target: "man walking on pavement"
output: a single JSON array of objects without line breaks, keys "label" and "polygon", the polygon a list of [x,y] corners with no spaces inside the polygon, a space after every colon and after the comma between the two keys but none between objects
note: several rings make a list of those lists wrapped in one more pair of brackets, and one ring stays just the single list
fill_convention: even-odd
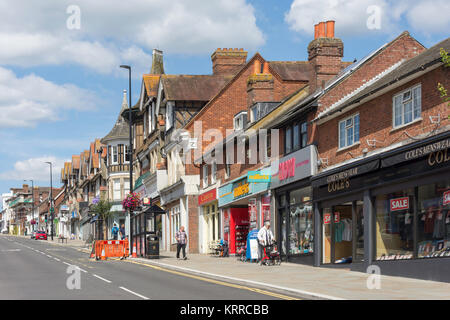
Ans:
[{"label": "man walking on pavement", "polygon": [[181,226],[179,231],[176,233],[177,247],[177,258],[178,260],[180,255],[180,251],[182,248],[183,255],[183,259],[186,260],[187,259],[185,251],[187,240],[187,235],[184,229],[184,226]]},{"label": "man walking on pavement", "polygon": [[121,236],[121,240],[124,240],[126,236],[125,233],[125,226],[123,223],[122,225],[119,231],[120,231]]},{"label": "man walking on pavement", "polygon": [[264,247],[268,246],[269,245],[273,243],[274,238],[273,234],[270,229],[270,222],[266,222],[264,226],[260,229],[257,236],[258,240],[258,248],[259,264],[262,264],[262,259],[264,255]]}]

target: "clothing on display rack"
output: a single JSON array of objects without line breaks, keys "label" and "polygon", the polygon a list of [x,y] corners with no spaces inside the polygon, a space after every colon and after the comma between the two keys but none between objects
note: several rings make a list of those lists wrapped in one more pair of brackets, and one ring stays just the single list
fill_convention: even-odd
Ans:
[{"label": "clothing on display rack", "polygon": [[335,242],[348,241],[352,241],[352,220],[350,219],[344,219],[339,222],[335,224]]}]

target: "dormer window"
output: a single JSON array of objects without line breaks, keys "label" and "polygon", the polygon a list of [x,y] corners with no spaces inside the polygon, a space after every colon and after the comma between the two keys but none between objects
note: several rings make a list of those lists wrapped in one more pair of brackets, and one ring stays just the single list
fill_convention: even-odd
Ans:
[{"label": "dormer window", "polygon": [[245,127],[247,119],[247,112],[244,111],[239,113],[234,117],[234,129],[235,131],[239,130],[243,130]]}]

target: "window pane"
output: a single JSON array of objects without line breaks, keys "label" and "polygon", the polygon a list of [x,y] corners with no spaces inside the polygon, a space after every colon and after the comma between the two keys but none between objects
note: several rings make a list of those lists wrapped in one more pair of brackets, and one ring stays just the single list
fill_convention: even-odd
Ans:
[{"label": "window pane", "polygon": [[346,142],[345,133],[345,123],[343,120],[341,123],[340,121],[339,136],[339,146],[340,148],[345,147],[345,140]]},{"label": "window pane", "polygon": [[355,143],[359,141],[359,114],[354,117],[354,141]]},{"label": "window pane", "polygon": [[[386,260],[409,259],[413,257],[413,205],[414,188],[387,194],[376,196],[376,254],[377,260]],[[405,198],[408,198],[409,206],[404,205]],[[393,204],[399,203],[394,210],[391,203],[391,199]],[[402,204],[406,209],[400,209]]]},{"label": "window pane", "polygon": [[394,98],[394,125],[397,126],[401,125],[402,123],[402,106],[400,102],[401,100],[401,96],[398,96]]},{"label": "window pane", "polygon": [[299,124],[295,124],[293,128],[293,150],[295,150],[299,148],[300,147],[300,143],[299,138],[300,140]]},{"label": "window pane", "polygon": [[414,106],[414,119],[420,118],[421,114],[421,89],[420,87],[413,89],[414,100],[413,98]]},{"label": "window pane", "polygon": [[349,146],[353,144],[353,127],[351,127],[347,129],[347,146]]},{"label": "window pane", "polygon": [[292,148],[292,141],[291,134],[292,136],[291,127],[287,127],[286,130],[286,140],[285,138],[286,143],[285,144],[286,148],[285,153],[287,153],[291,152]]},{"label": "window pane", "polygon": [[412,102],[410,101],[404,105],[404,122],[405,124],[411,122],[412,122]]}]

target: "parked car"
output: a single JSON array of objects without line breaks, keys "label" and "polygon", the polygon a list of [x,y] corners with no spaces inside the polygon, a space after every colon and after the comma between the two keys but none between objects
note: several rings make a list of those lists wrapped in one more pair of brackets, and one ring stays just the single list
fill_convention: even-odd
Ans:
[{"label": "parked car", "polygon": [[44,231],[36,231],[35,236],[34,240],[35,239],[36,240],[40,239],[45,240],[47,240],[47,233]]}]

